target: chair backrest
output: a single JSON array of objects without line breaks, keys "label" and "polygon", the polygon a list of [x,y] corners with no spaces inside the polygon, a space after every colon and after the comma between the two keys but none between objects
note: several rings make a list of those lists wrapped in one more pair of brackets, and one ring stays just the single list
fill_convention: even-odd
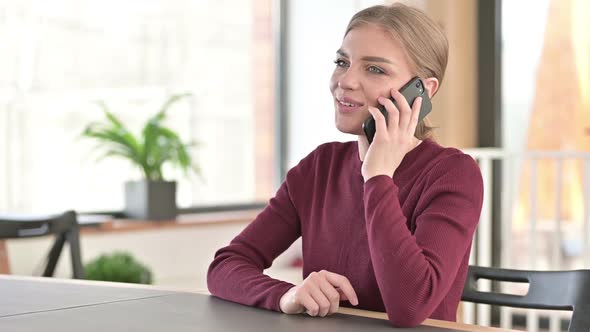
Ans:
[{"label": "chair backrest", "polygon": [[79,227],[77,221],[77,214],[73,211],[68,211],[61,214],[42,216],[6,215],[0,215],[0,239],[9,239],[35,237],[49,235],[56,235],[55,240],[47,256],[47,263],[42,276],[53,276],[56,267],[65,242],[69,243],[71,256],[73,277],[77,279],[84,279],[84,271],[81,258],[81,253],[79,237]]},{"label": "chair backrest", "polygon": [[[469,266],[469,270],[462,296],[463,301],[495,305],[535,309],[572,310],[573,314],[570,324],[569,331],[590,331],[590,270],[552,271],[536,271],[505,269],[473,266]],[[484,279],[496,281],[529,283],[529,288],[527,294],[523,295],[506,294],[478,291],[476,285],[477,279]]]},{"label": "chair backrest", "polygon": [[13,215],[4,215],[0,214],[0,239],[23,238],[41,236],[53,234],[57,235],[66,232],[74,227],[77,227],[77,219],[75,211],[69,211],[60,214],[37,216]]}]

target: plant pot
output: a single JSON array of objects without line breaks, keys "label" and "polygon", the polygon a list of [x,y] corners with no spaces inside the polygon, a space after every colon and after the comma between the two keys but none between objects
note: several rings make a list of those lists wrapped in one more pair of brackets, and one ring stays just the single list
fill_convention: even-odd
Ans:
[{"label": "plant pot", "polygon": [[171,220],[175,219],[177,215],[176,196],[176,182],[172,181],[150,181],[142,180],[140,181],[129,181],[125,183],[125,213],[127,218],[145,220]]}]

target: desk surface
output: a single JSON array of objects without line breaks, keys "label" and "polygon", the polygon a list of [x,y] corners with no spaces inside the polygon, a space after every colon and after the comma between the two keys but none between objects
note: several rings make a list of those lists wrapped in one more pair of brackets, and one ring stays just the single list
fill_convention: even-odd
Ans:
[{"label": "desk surface", "polygon": [[[5,276],[0,277],[0,330],[13,332],[37,330],[72,332],[85,331],[168,331],[172,332],[197,331],[345,331],[388,331],[405,329],[393,329],[388,321],[381,319],[383,314],[351,309],[343,309],[340,313],[324,318],[315,318],[304,315],[287,315],[228,302],[202,293],[184,293],[157,289],[150,287],[80,281],[60,280],[40,278]],[[488,331],[504,331],[497,329],[462,324],[429,320],[424,325],[410,330],[419,332]],[[375,315],[381,318],[370,318]]]}]

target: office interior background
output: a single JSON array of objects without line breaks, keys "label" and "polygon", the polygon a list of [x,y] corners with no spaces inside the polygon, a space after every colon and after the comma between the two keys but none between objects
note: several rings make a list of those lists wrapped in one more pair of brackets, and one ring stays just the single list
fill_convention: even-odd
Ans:
[{"label": "office interior background", "polygon": [[[118,218],[124,207],[124,182],[143,176],[126,161],[110,157],[97,162],[93,142],[80,136],[87,125],[105,117],[96,101],[103,101],[134,133],[173,94],[191,93],[170,108],[166,122],[185,140],[199,142],[190,152],[201,171],[200,176],[186,177],[175,168],[165,168],[166,176],[178,182],[177,203],[181,212],[181,227],[135,229],[130,231],[83,231],[81,237],[83,262],[116,250],[128,251],[152,269],[156,285],[180,289],[206,289],[206,270],[216,249],[228,243],[247,223],[231,219],[237,212],[260,210],[277,189],[287,170],[322,142],[356,140],[334,129],[332,99],[327,85],[349,17],[362,8],[391,1],[363,0],[194,0],[94,1],[86,0],[16,1],[4,0],[0,2],[0,204],[0,213],[37,214],[76,210],[81,220]],[[590,268],[590,2],[583,0],[412,0],[403,2],[423,9],[441,24],[450,42],[450,56],[446,75],[429,120],[436,128],[435,139],[442,145],[460,148],[478,160],[486,188],[483,211],[472,254],[472,264],[540,270]],[[461,320],[482,324],[535,330],[558,330],[565,314],[515,309],[508,311],[482,306],[464,305]],[[37,275],[52,238],[0,240],[8,274]],[[266,273],[293,282],[301,279],[298,240]],[[71,270],[67,255],[62,255],[56,275],[69,278]],[[213,210],[217,216],[214,222],[192,223]],[[505,288],[515,292],[526,291],[519,284],[484,286]]]}]

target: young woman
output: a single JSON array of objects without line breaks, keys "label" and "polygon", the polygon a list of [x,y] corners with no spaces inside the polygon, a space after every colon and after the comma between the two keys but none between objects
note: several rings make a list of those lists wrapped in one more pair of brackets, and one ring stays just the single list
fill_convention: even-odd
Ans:
[{"label": "young woman", "polygon": [[[340,48],[336,53],[335,69],[330,82],[330,89],[334,99],[336,127],[342,132],[358,135],[355,142],[322,144],[288,172],[285,180],[266,208],[227,246],[217,252],[208,272],[208,288],[213,295],[232,301],[291,314],[304,313],[322,317],[336,312],[340,305],[385,312],[394,326],[406,327],[420,325],[427,317],[454,321],[466,276],[472,239],[481,212],[483,185],[479,168],[472,158],[456,149],[442,147],[429,138],[430,128],[422,121],[418,121],[421,97],[410,106],[398,90],[415,76],[419,76],[431,97],[435,95],[442,81],[447,62],[448,46],[446,38],[437,25],[421,11],[401,4],[368,8],[355,14],[348,25]],[[262,272],[301,235],[302,239],[304,282],[295,285],[266,276]],[[363,123],[370,115],[376,120],[376,135],[370,145],[362,129]],[[387,110],[388,120],[376,109],[382,105]],[[396,100],[398,107],[390,100],[391,96]]]}]

